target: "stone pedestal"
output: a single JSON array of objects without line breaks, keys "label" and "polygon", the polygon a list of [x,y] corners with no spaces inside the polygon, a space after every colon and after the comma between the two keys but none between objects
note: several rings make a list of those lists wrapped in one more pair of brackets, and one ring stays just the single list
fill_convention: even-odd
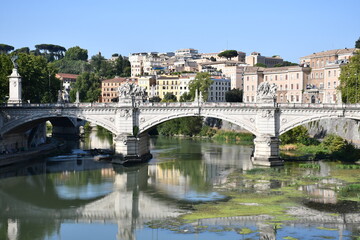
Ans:
[{"label": "stone pedestal", "polygon": [[13,68],[12,73],[9,77],[9,96],[8,103],[11,104],[18,104],[22,103],[22,92],[21,77],[18,72],[18,70],[17,68]]},{"label": "stone pedestal", "polygon": [[128,162],[132,163],[143,162],[147,161],[152,158],[149,147],[149,137],[147,133],[142,133],[137,137],[126,135],[121,135],[117,136],[114,140],[114,145],[115,153],[116,157],[113,159],[113,163],[121,163]]},{"label": "stone pedestal", "polygon": [[281,166],[284,164],[282,160],[280,160],[279,155],[279,139],[276,137],[268,136],[264,135],[266,136],[257,136],[254,140],[255,149],[253,154],[252,159],[254,165],[271,166]]}]

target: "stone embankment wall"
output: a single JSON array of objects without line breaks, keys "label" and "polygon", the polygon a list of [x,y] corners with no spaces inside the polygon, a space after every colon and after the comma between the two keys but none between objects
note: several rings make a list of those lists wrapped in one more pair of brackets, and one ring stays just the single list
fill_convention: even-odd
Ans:
[{"label": "stone embankment wall", "polygon": [[356,120],[346,119],[341,118],[337,119],[325,119],[312,122],[305,125],[308,130],[310,135],[316,138],[322,138],[328,134],[334,134],[339,136],[351,142],[360,147],[360,121]]},{"label": "stone embankment wall", "polygon": [[[340,118],[338,119],[327,119],[315,121],[304,125],[308,130],[310,135],[316,138],[321,139],[328,134],[334,134],[339,136],[351,142],[358,147],[360,147],[360,121],[356,120],[346,119]],[[246,130],[236,125],[229,122],[211,118],[212,119],[206,119],[206,123],[210,125],[210,126],[214,126],[219,127],[224,130],[235,131],[246,131]]]}]

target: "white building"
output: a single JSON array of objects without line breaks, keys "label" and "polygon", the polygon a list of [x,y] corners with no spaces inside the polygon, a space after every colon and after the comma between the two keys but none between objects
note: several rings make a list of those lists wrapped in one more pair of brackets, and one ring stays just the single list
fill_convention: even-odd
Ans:
[{"label": "white building", "polygon": [[229,78],[217,77],[212,77],[213,83],[210,87],[209,90],[208,101],[211,102],[225,102],[225,93],[231,90],[231,81]]}]

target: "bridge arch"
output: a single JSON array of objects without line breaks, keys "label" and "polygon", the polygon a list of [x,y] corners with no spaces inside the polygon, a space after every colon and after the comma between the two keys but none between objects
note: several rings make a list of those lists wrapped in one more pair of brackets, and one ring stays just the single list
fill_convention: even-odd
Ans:
[{"label": "bridge arch", "polygon": [[31,114],[24,117],[18,118],[13,120],[8,123],[5,122],[3,126],[0,131],[0,135],[3,135],[12,131],[14,131],[19,128],[26,131],[27,130],[31,128],[31,126],[35,125],[39,123],[44,122],[48,120],[55,119],[68,118],[81,119],[101,126],[113,133],[117,135],[117,132],[115,126],[105,122],[106,121],[101,121],[95,117],[91,116],[72,114],[67,114],[61,113],[63,114],[59,115],[55,113],[50,113],[46,115],[45,116],[42,112],[41,114],[31,115]]},{"label": "bridge arch", "polygon": [[360,116],[344,116],[326,115],[322,115],[324,116],[320,116],[306,117],[298,118],[288,123],[286,123],[282,126],[280,128],[279,132],[279,136],[296,127],[299,126],[312,122],[324,119],[339,119],[339,118],[355,120],[360,120]]},{"label": "bridge arch", "polygon": [[227,121],[243,128],[255,135],[259,134],[256,130],[255,124],[250,121],[247,121],[244,119],[237,117],[236,118],[231,116],[222,115],[214,113],[209,113],[205,112],[200,114],[196,112],[188,113],[190,112],[186,112],[184,113],[175,113],[167,115],[161,115],[152,119],[148,121],[145,121],[141,123],[141,116],[140,119],[140,124],[139,128],[140,132],[141,133],[145,132],[154,127],[158,125],[167,121],[179,118],[198,116],[215,118]]}]

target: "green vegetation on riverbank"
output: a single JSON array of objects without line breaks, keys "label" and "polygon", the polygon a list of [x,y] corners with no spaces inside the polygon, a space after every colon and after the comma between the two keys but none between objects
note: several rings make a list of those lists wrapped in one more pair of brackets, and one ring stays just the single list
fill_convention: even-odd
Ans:
[{"label": "green vegetation on riverbank", "polygon": [[152,135],[175,136],[196,137],[211,138],[218,141],[232,142],[253,143],[254,136],[250,133],[232,131],[220,130],[216,128],[205,125],[202,117],[185,117],[171,120],[166,122],[159,125],[149,133]]},{"label": "green vegetation on riverbank", "polygon": [[355,148],[353,144],[350,143],[346,140],[338,136],[330,134],[325,137],[322,142],[310,137],[305,127],[299,126],[287,132],[280,136],[280,140],[282,144],[279,149],[283,151],[281,154],[283,158],[314,160],[325,159],[335,159],[345,161],[354,162],[360,160],[360,150]]}]

